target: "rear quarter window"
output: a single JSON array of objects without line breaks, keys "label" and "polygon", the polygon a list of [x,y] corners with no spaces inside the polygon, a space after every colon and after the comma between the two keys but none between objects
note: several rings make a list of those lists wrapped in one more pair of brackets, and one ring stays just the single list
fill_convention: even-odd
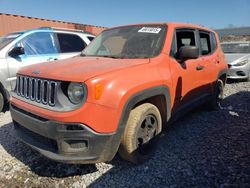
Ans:
[{"label": "rear quarter window", "polygon": [[211,53],[211,46],[210,37],[209,33],[201,31],[199,31],[200,40],[201,52],[202,55],[207,55]]},{"label": "rear quarter window", "polygon": [[211,33],[211,44],[212,52],[213,52],[217,49],[218,43],[217,45],[216,35],[213,33]]},{"label": "rear quarter window", "polygon": [[95,37],[88,36],[87,39],[88,37],[89,41],[92,41]]},{"label": "rear quarter window", "polygon": [[60,48],[60,52],[63,53],[80,52],[86,47],[86,43],[77,35],[71,34],[61,33],[57,33],[57,36]]}]

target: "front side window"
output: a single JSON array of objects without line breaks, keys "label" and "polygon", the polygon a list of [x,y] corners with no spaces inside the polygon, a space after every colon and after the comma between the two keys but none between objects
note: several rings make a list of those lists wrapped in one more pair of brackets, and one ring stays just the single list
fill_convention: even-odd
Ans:
[{"label": "front side window", "polygon": [[173,37],[171,48],[170,55],[175,58],[178,59],[178,53],[181,47],[184,46],[196,46],[195,35],[194,30],[188,29],[189,30],[183,29],[178,29],[177,28],[176,33]]},{"label": "front side window", "polygon": [[57,33],[57,37],[59,42],[60,50],[61,53],[67,53],[80,52],[86,47],[86,43],[77,35],[64,33]]},{"label": "front side window", "polygon": [[246,43],[242,42],[244,43],[225,43],[221,45],[224,52],[225,53],[250,53],[250,43]]},{"label": "front side window", "polygon": [[2,49],[9,44],[23,33],[12,33],[7,35],[6,35],[2,37],[0,37],[0,51]]},{"label": "front side window", "polygon": [[195,38],[195,34],[194,31],[178,31],[176,32],[177,46],[177,51],[179,51],[179,49],[183,46],[196,46]]},{"label": "front side window", "polygon": [[36,32],[38,33],[33,33],[29,35],[24,38],[19,42],[15,45],[18,46],[23,47],[25,52],[25,55],[38,55],[53,54],[58,53],[57,46],[56,46],[53,33],[47,32]]},{"label": "front side window", "polygon": [[88,56],[102,56],[116,58],[148,58],[153,57],[157,55],[161,52],[164,42],[166,31],[166,25],[144,25],[142,26],[128,26],[107,30],[103,32],[88,46],[87,46],[83,52],[83,55]]},{"label": "front side window", "polygon": [[199,33],[200,37],[201,53],[202,55],[206,55],[211,53],[211,48],[210,39],[210,35],[208,33],[200,32]]}]

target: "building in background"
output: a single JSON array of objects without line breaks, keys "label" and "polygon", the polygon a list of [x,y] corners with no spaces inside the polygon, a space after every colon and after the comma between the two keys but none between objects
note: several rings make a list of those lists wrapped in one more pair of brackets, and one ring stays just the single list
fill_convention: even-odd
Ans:
[{"label": "building in background", "polygon": [[95,35],[97,35],[105,29],[107,29],[105,27],[90,25],[76,23],[60,21],[56,20],[43,19],[39,18],[29,17],[16,15],[0,13],[0,36],[2,36],[8,33],[19,31],[41,27],[56,27],[61,28],[74,29],[86,31],[91,33]]},{"label": "building in background", "polygon": [[221,41],[225,42],[226,41],[250,41],[250,27],[236,27],[234,28],[228,28],[222,29],[218,29],[215,31],[219,34]]}]

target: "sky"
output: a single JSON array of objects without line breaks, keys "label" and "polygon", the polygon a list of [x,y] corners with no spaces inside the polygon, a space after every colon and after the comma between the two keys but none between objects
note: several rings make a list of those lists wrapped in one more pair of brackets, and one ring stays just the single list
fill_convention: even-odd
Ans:
[{"label": "sky", "polygon": [[0,0],[0,13],[5,13],[57,20],[108,27],[130,24],[152,22],[169,22],[167,21],[181,22],[197,24],[216,29],[232,27],[250,26],[250,0],[180,0],[87,0],[89,1],[83,0]]}]

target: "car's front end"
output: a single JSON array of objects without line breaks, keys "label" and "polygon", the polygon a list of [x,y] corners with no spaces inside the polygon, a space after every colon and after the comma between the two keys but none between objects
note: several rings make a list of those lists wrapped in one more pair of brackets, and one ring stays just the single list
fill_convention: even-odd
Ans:
[{"label": "car's front end", "polygon": [[38,64],[21,69],[17,75],[16,89],[12,93],[10,110],[17,136],[24,142],[48,158],[66,163],[93,163],[112,160],[119,146],[121,132],[118,128],[120,121],[121,110],[110,104],[114,101],[108,100],[101,100],[104,96],[105,90],[110,90],[110,86],[100,83],[101,75],[108,73],[142,64],[148,63],[148,59],[138,61],[129,63],[125,60],[119,59],[88,57],[78,57],[70,59]]},{"label": "car's front end", "polygon": [[[248,79],[250,75],[250,54],[248,58],[243,56],[245,58],[241,58],[231,62],[228,62],[229,70],[227,76],[230,79]],[[230,55],[226,55],[226,56],[228,59]]]},{"label": "car's front end", "polygon": [[228,43],[222,43],[222,47],[224,51],[227,61],[229,69],[227,76],[227,78],[232,79],[249,79],[250,75],[250,42],[232,42]]},{"label": "car's front end", "polygon": [[[57,161],[72,163],[88,163],[104,161],[112,159],[114,154],[112,152],[116,137],[115,131],[111,133],[106,127],[106,131],[101,129],[102,125],[106,123],[112,124],[108,118],[116,113],[114,109],[87,102],[86,99],[88,94],[86,84],[79,82],[70,82],[20,75],[17,76],[17,86],[15,91],[12,95],[10,110],[17,135],[21,140],[47,157]],[[101,114],[101,117],[98,119],[92,116],[94,114]]]}]

